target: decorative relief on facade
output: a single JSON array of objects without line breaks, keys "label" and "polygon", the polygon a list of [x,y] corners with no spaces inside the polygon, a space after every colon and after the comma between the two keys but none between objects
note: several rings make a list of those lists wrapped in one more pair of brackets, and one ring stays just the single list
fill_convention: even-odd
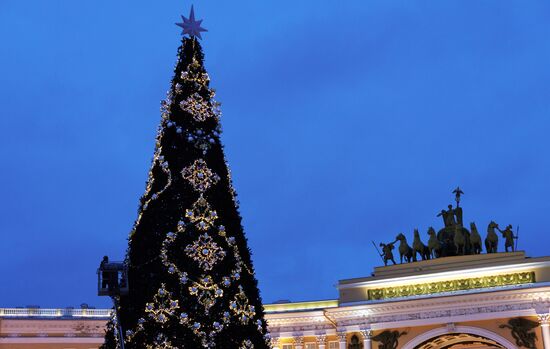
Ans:
[{"label": "decorative relief on facade", "polygon": [[345,343],[347,338],[347,332],[344,330],[341,330],[337,331],[337,334],[339,341]]},{"label": "decorative relief on facade", "polygon": [[316,341],[317,345],[325,345],[327,338],[326,334],[316,334]]},{"label": "decorative relief on facade", "polygon": [[531,306],[528,302],[523,304],[508,304],[493,306],[481,306],[477,307],[442,310],[436,310],[432,311],[411,313],[390,315],[388,316],[371,316],[369,319],[371,323],[378,323],[402,321],[438,318],[451,317],[467,315],[474,315],[482,313],[491,313],[509,311],[514,310],[512,311],[531,309]]},{"label": "decorative relief on facade", "polygon": [[546,313],[542,314],[537,314],[538,319],[539,323],[539,324],[544,325],[549,325],[550,323],[550,315],[549,313]]},{"label": "decorative relief on facade", "polygon": [[498,327],[503,328],[509,328],[512,336],[519,347],[523,347],[531,349],[536,349],[536,343],[537,339],[536,335],[533,331],[539,325],[538,322],[529,320],[525,318],[518,317],[508,320],[507,324],[501,325]]},{"label": "decorative relief on facade", "polygon": [[304,342],[304,338],[301,333],[297,333],[293,335],[294,344],[297,346],[302,346]]},{"label": "decorative relief on facade", "polygon": [[400,337],[407,334],[407,332],[400,332],[396,330],[392,331],[386,330],[372,337],[372,340],[380,343],[378,347],[380,349],[397,349],[398,347]]},{"label": "decorative relief on facade", "polygon": [[428,283],[407,285],[375,289],[368,290],[368,300],[378,300],[394,298],[433,294],[447,292],[480,289],[503,286],[526,284],[535,282],[535,272],[523,272],[519,273],[490,276],[475,278],[461,279]]},{"label": "decorative relief on facade", "polygon": [[546,314],[550,312],[550,299],[541,297],[539,297],[533,300],[533,307],[537,313],[538,314]]},{"label": "decorative relief on facade", "polygon": [[360,331],[364,339],[369,340],[372,338],[372,330],[370,329],[361,329]]}]

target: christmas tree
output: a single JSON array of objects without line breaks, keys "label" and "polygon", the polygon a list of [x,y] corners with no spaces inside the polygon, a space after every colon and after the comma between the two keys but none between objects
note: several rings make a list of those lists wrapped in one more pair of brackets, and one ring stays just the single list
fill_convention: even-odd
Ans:
[{"label": "christmas tree", "polygon": [[105,348],[112,348],[117,340],[115,334],[119,321],[123,331],[125,348],[269,348],[269,343],[266,324],[248,247],[241,223],[236,197],[220,140],[220,106],[214,99],[214,90],[209,87],[210,79],[204,67],[202,49],[198,40],[203,29],[195,18],[192,7],[189,18],[183,17],[183,37],[171,86],[166,99],[161,102],[161,121],[157,135],[155,151],[145,193],[142,197],[137,219],[130,235],[126,261],[128,272],[129,293],[120,297],[118,317],[114,319],[107,334]]}]

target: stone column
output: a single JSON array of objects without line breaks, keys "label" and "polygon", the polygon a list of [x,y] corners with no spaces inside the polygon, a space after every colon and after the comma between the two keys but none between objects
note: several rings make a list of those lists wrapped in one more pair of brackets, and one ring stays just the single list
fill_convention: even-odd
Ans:
[{"label": "stone column", "polygon": [[363,348],[366,349],[371,349],[372,347],[372,340],[371,342],[372,334],[372,330],[370,329],[361,329],[360,331],[363,336]]},{"label": "stone column", "polygon": [[339,341],[339,349],[346,349],[346,345],[347,333],[344,331],[338,331],[337,334]]},{"label": "stone column", "polygon": [[318,348],[319,349],[325,349],[326,347],[326,340],[327,336],[324,334],[317,334],[316,337],[316,341]]},{"label": "stone column", "polygon": [[294,334],[293,337],[294,341],[295,349],[303,349],[304,338],[303,338],[302,334]]},{"label": "stone column", "polygon": [[272,349],[280,349],[279,342],[279,337],[271,337],[271,341]]},{"label": "stone column", "polygon": [[549,313],[546,313],[542,314],[538,314],[539,323],[540,323],[543,340],[544,348],[546,349],[550,349],[550,315]]}]

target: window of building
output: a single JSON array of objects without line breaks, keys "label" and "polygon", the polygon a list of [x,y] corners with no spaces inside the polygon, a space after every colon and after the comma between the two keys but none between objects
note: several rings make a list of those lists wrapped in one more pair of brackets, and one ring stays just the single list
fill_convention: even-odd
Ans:
[{"label": "window of building", "polygon": [[339,343],[335,341],[332,341],[328,343],[328,348],[331,349],[339,349]]},{"label": "window of building", "polygon": [[293,349],[293,345],[291,344],[283,344],[282,347],[282,349]]},{"label": "window of building", "polygon": [[353,335],[350,341],[350,343],[348,347],[350,349],[360,349],[363,347],[361,346],[359,338],[355,335]]},{"label": "window of building", "polygon": [[316,349],[316,344],[314,343],[306,343],[305,345],[305,349]]}]

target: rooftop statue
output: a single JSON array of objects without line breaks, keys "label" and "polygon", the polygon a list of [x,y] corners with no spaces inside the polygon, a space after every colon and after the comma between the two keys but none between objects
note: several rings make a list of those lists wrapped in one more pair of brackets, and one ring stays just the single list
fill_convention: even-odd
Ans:
[{"label": "rooftop statue", "polygon": [[482,250],[482,246],[481,237],[477,230],[477,228],[474,222],[470,222],[470,230],[471,234],[470,238],[471,248],[471,253],[474,254],[480,254]]},{"label": "rooftop statue", "polygon": [[455,200],[457,204],[457,207],[459,207],[461,195],[465,193],[459,188],[461,187],[457,187],[452,193],[456,194],[455,195]]},{"label": "rooftop statue", "polygon": [[428,243],[429,253],[430,251],[431,258],[436,258],[440,257],[441,251],[441,244],[437,237],[436,233],[433,227],[430,227],[428,231],[428,235],[430,236]]},{"label": "rooftop statue", "polygon": [[510,247],[512,252],[516,251],[515,250],[514,245],[514,239],[517,239],[517,236],[514,236],[512,229],[512,225],[508,225],[504,230],[499,229],[498,226],[496,227],[502,234],[502,235],[505,239],[505,250],[507,253]]},{"label": "rooftop statue", "polygon": [[412,259],[413,255],[413,251],[411,247],[408,245],[406,237],[401,233],[396,236],[396,240],[400,241],[399,249],[400,257],[400,263],[403,263],[403,257],[407,263],[413,261]]},{"label": "rooftop statue", "polygon": [[428,246],[427,246],[421,241],[418,229],[415,229],[413,235],[414,233],[413,248],[413,261],[417,261],[417,254],[420,254],[421,259],[424,260],[430,259],[430,252]]},{"label": "rooftop statue", "polygon": [[463,230],[461,226],[455,224],[454,229],[454,234],[453,241],[456,249],[455,253],[458,255],[464,255],[465,253],[466,240],[466,235]]},{"label": "rooftop statue", "polygon": [[445,227],[448,227],[456,225],[455,214],[455,212],[452,206],[453,205],[448,205],[448,210],[441,210],[441,212],[436,216],[440,216],[443,218],[443,222]]},{"label": "rooftop statue", "polygon": [[385,265],[387,266],[388,261],[393,261],[391,262],[395,265],[396,263],[394,259],[392,250],[394,249],[394,245],[396,241],[387,244],[381,243],[380,242],[380,246],[382,250],[382,253],[380,254],[383,259]]},{"label": "rooftop statue", "polygon": [[[416,262],[419,254],[422,260],[451,256],[478,254],[482,253],[482,239],[474,222],[469,223],[469,230],[463,225],[463,208],[460,206],[461,196],[465,193],[458,187],[451,192],[455,195],[456,206],[449,204],[446,209],[441,210],[437,217],[442,217],[444,227],[437,231],[431,226],[428,230],[429,239],[427,247],[422,241],[418,229],[414,230],[412,247],[408,245],[406,236],[401,233],[396,236],[396,241],[388,244],[379,244],[383,251],[378,253],[382,256],[385,266],[390,260],[395,264],[392,251],[396,242],[399,241],[399,245],[400,263]],[[512,230],[512,225],[508,225],[504,230],[501,230],[496,222],[491,221],[487,228],[487,235],[484,241],[485,247],[487,253],[496,253],[498,249],[498,236],[496,230],[500,232],[505,240],[505,251],[515,251],[514,240],[517,246],[517,237]]]},{"label": "rooftop statue", "polygon": [[458,194],[463,192],[457,188],[459,190],[455,199],[458,205],[454,208],[450,203],[447,210],[443,210],[436,216],[442,216],[444,219],[444,227],[437,234],[437,238],[441,244],[440,255],[441,257],[458,255],[470,254],[471,245],[470,244],[470,233],[463,225],[463,218],[462,209],[459,205],[460,201],[460,195]]},{"label": "rooftop statue", "polygon": [[439,217],[441,216],[443,218],[444,226],[447,227],[452,227],[456,225],[460,225],[461,226],[463,225],[462,214],[462,208],[458,206],[455,209],[450,203],[448,206],[448,210],[441,210],[441,212],[436,216]]},{"label": "rooftop statue", "polygon": [[488,226],[487,231],[487,236],[485,240],[485,245],[487,254],[488,253],[495,253],[497,252],[498,244],[498,236],[495,231],[495,228],[498,228],[498,224],[493,221],[491,221]]}]

